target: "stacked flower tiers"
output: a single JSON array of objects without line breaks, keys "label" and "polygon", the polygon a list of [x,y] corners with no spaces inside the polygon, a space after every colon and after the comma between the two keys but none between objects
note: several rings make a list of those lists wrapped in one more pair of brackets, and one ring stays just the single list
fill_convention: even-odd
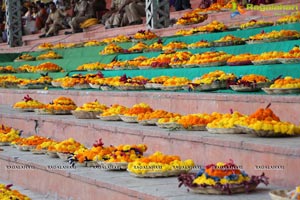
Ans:
[{"label": "stacked flower tiers", "polygon": [[180,184],[178,185],[180,186],[184,185],[194,192],[204,194],[221,194],[246,193],[250,192],[256,189],[257,185],[261,183],[268,185],[268,178],[264,174],[264,173],[260,176],[249,176],[246,172],[242,170],[232,161],[228,163],[217,162],[219,163],[208,165],[201,169],[197,174],[193,173],[181,174],[178,178]]}]

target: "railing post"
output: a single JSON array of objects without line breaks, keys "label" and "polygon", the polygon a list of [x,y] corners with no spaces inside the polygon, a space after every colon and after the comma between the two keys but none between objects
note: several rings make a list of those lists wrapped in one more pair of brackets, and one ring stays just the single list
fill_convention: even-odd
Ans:
[{"label": "railing post", "polygon": [[8,45],[11,47],[15,47],[22,46],[22,30],[21,11],[21,5],[20,0],[5,0],[6,10],[6,24],[7,30],[6,28],[7,33],[7,37]]},{"label": "railing post", "polygon": [[146,0],[146,22],[147,28],[151,29],[155,29],[164,28],[168,27],[170,23],[170,9],[169,0]]}]

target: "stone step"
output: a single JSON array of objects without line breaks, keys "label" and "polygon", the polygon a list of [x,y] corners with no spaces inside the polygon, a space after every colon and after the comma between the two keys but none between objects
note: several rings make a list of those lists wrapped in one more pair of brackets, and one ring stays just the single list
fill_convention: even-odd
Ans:
[{"label": "stone step", "polygon": [[128,92],[124,91],[112,91],[82,90],[57,90],[53,89],[45,90],[26,90],[26,91],[19,89],[0,89],[0,105],[11,105],[23,98],[25,93],[42,102],[48,103],[49,101],[62,95],[72,98],[78,106],[96,99],[107,105],[120,104],[130,107],[137,103],[145,102],[155,109],[163,109],[171,112],[175,112],[183,114],[194,113],[210,113],[215,112],[228,113],[230,108],[245,114],[250,114],[259,108],[264,107],[270,103],[272,103],[272,110],[279,115],[282,121],[288,121],[297,124],[299,124],[298,112],[300,108],[300,95],[273,95],[251,94],[240,94],[218,93],[207,93],[203,92],[199,93],[173,92],[149,92],[145,91],[137,92],[132,91]]},{"label": "stone step", "polygon": [[[164,199],[175,200],[200,198],[206,200],[223,200],[227,199],[236,200],[242,199],[246,200],[269,199],[268,192],[280,187],[272,185],[266,186],[260,184],[255,192],[247,194],[223,195],[224,196],[214,195],[202,195],[189,192],[183,187],[178,189],[178,182],[176,177],[164,178],[138,178],[130,176],[126,171],[108,171],[97,168],[87,168],[79,166],[71,167],[68,163],[58,159],[50,158],[45,155],[34,155],[29,152],[23,152],[11,147],[3,147],[4,151],[0,152],[0,164],[1,172],[7,172],[0,174],[0,178],[14,182],[24,187],[44,193],[56,193],[64,199],[74,199],[78,200],[82,199],[89,200],[93,200],[98,198],[110,200],[127,199],[143,199],[147,200],[154,199]],[[17,170],[18,167],[22,169]]]},{"label": "stone step", "polygon": [[226,162],[232,159],[239,164],[250,174],[260,175],[263,171],[270,179],[272,184],[284,187],[293,187],[299,183],[295,176],[300,165],[300,146],[299,148],[300,137],[292,138],[260,138],[253,135],[245,134],[238,135],[224,134],[211,134],[205,131],[170,131],[154,127],[143,126],[136,124],[131,124],[123,122],[104,122],[100,120],[83,120],[77,119],[73,116],[52,116],[38,115],[34,113],[19,113],[6,106],[0,106],[0,123],[8,125],[20,130],[24,130],[24,135],[29,135],[36,134],[53,138],[60,141],[71,137],[89,147],[97,139],[102,138],[106,145],[131,144],[135,144],[144,143],[148,145],[148,153],[150,154],[159,151],[169,154],[180,155],[182,159],[192,159],[199,165],[203,166],[209,163],[222,161]]},{"label": "stone step", "polygon": [[[85,32],[76,34],[68,35],[64,35],[65,30],[60,31],[60,35],[54,37],[44,38],[39,38],[39,34],[23,36],[23,41],[25,46],[30,46],[30,48],[26,47],[11,48],[4,44],[0,50],[0,53],[11,52],[16,52],[29,51],[36,50],[37,46],[42,43],[47,42],[53,43],[64,42],[79,42],[96,39],[99,40],[109,37],[114,37],[121,34],[126,35],[131,35],[135,34],[139,30],[146,29],[145,24],[137,25],[110,29],[105,29],[103,25],[97,25],[92,27]],[[168,36],[173,35],[180,29],[188,29],[200,26],[209,23],[214,20],[220,21],[228,25],[234,25],[249,21],[249,20],[254,19],[258,20],[275,21],[282,16],[293,12],[295,11],[287,10],[288,11],[282,10],[284,11],[276,11],[275,15],[273,11],[248,11],[242,15],[238,15],[233,18],[231,16],[231,12],[221,12],[209,14],[209,18],[204,22],[200,24],[184,26],[175,26],[162,29],[152,30],[160,36]],[[171,12],[170,17],[176,19],[180,17],[188,11],[185,11]],[[293,4],[294,5],[300,5],[300,1],[298,0],[295,1],[289,0],[284,2],[285,5]],[[283,3],[281,1],[273,5],[279,4]]]},{"label": "stone step", "polygon": [[14,185],[10,188],[13,190],[18,190],[21,194],[25,195],[31,199],[32,200],[64,200],[57,195],[59,194],[51,194],[48,192],[44,194],[42,194],[35,192],[32,191],[25,186],[23,187],[21,187],[17,185],[13,184],[13,182],[6,180],[0,179],[0,184],[4,184],[7,185],[12,184]]}]

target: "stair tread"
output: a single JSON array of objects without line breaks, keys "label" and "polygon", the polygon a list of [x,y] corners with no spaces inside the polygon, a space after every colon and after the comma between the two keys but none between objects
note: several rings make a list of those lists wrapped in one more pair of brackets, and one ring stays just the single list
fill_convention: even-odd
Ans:
[{"label": "stair tread", "polygon": [[[26,165],[31,166],[33,171],[36,168],[50,173],[56,173],[66,177],[70,177],[78,181],[82,181],[97,185],[99,187],[110,188],[110,190],[118,191],[124,193],[124,192],[128,195],[140,197],[145,195],[149,198],[156,199],[160,198],[163,199],[171,199],[175,200],[184,199],[194,199],[200,196],[191,192],[187,192],[186,187],[178,188],[178,182],[176,177],[162,178],[148,178],[150,179],[132,177],[127,171],[108,171],[99,169],[77,166],[67,169],[70,165],[60,159],[49,158],[45,155],[34,155],[29,152],[23,152],[11,147],[0,147],[5,150],[0,155],[0,159],[9,160],[15,160],[15,164]],[[271,190],[278,189],[278,187],[273,185],[267,186],[260,184],[255,192],[246,195],[244,194],[238,194],[230,196],[230,199],[236,200],[241,199],[253,200],[258,199],[264,199],[268,198],[268,192]],[[201,199],[213,200],[218,199],[220,200],[229,198],[227,196],[201,195]],[[64,169],[55,170],[55,168],[66,168]]]}]

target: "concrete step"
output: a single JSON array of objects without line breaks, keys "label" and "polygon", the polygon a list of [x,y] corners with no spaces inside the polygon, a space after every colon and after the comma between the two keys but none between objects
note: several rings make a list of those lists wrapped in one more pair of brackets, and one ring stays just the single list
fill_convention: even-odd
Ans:
[{"label": "concrete step", "polygon": [[86,102],[94,101],[96,99],[107,105],[120,104],[130,107],[137,103],[144,102],[149,104],[155,109],[163,109],[171,112],[175,112],[183,114],[194,113],[208,113],[215,112],[228,113],[230,108],[245,114],[250,114],[259,108],[264,107],[271,102],[272,104],[272,110],[279,115],[282,121],[288,121],[299,125],[299,123],[300,95],[273,95],[251,94],[210,93],[203,92],[199,93],[173,92],[165,92],[153,91],[149,92],[145,91],[137,92],[132,91],[128,92],[124,91],[110,91],[86,90],[57,90],[53,89],[45,90],[32,90],[10,89],[0,89],[0,105],[12,105],[23,98],[25,93],[28,94],[34,98],[46,103],[53,99],[63,95],[72,98],[78,106]]},{"label": "concrete step", "polygon": [[[256,191],[248,194],[225,195],[221,196],[217,195],[202,195],[189,192],[183,187],[178,189],[178,182],[176,177],[164,178],[153,178],[147,179],[132,177],[125,171],[108,171],[92,168],[87,168],[79,166],[75,166],[75,168],[71,168],[69,164],[59,159],[54,159],[44,155],[34,155],[29,152],[23,152],[11,147],[3,147],[4,151],[0,153],[0,168],[2,172],[7,172],[0,174],[1,179],[13,181],[22,186],[43,192],[56,193],[66,199],[86,200],[103,199],[111,200],[126,199],[143,199],[147,200],[154,199],[166,199],[175,200],[200,198],[206,200],[223,200],[227,199],[236,200],[244,199],[245,200],[268,199],[268,191],[278,189],[278,186],[271,185],[269,186],[259,185]],[[26,165],[27,169],[14,170],[11,168],[25,168]]]},{"label": "concrete step", "polygon": [[[284,187],[293,187],[299,183],[295,176],[300,165],[300,146],[299,148],[300,137],[290,138],[261,138],[246,134],[239,135],[217,134],[211,134],[205,131],[170,131],[156,127],[143,126],[136,124],[130,124],[123,122],[104,122],[100,120],[83,120],[77,119],[73,116],[50,116],[38,115],[34,113],[20,113],[13,110],[7,106],[0,106],[0,123],[5,124],[24,131],[24,135],[29,135],[36,134],[56,139],[60,141],[71,137],[87,146],[91,146],[95,140],[102,138],[106,145],[133,144],[144,143],[148,145],[148,153],[150,154],[159,151],[169,154],[180,155],[182,159],[192,159],[199,165],[203,166],[209,163],[224,161],[231,159],[238,163],[250,174],[254,174],[259,175],[264,171],[270,179],[272,184]],[[271,167],[272,169],[263,170],[262,167]],[[280,169],[274,169],[274,165]]]},{"label": "concrete step", "polygon": [[57,195],[59,194],[51,194],[48,192],[44,194],[42,194],[35,192],[32,191],[25,186],[26,187],[21,187],[17,185],[13,184],[13,182],[6,180],[0,179],[0,184],[4,184],[7,185],[12,184],[14,185],[10,188],[13,190],[18,190],[21,194],[25,195],[31,199],[32,200],[63,200],[62,198]]}]

